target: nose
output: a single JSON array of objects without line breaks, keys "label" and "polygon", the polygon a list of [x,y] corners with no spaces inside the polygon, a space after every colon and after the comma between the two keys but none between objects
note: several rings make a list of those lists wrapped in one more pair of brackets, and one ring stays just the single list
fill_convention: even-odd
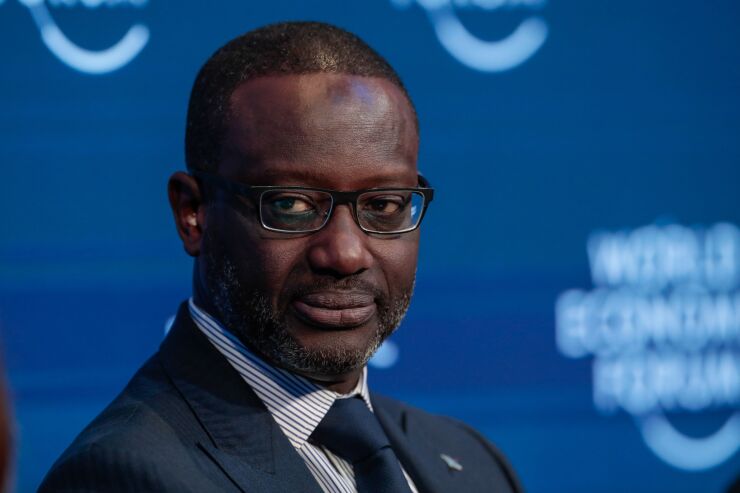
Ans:
[{"label": "nose", "polygon": [[344,277],[359,273],[370,268],[373,262],[373,257],[367,246],[368,237],[358,226],[348,205],[340,205],[335,208],[327,224],[319,231],[313,235],[308,254],[309,263],[314,271],[331,275],[335,277]]}]

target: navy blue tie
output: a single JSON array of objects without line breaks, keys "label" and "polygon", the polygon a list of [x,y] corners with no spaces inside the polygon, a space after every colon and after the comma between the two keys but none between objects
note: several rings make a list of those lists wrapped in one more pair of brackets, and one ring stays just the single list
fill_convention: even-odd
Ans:
[{"label": "navy blue tie", "polygon": [[388,440],[376,417],[368,408],[365,402],[359,398],[336,399],[324,418],[310,436],[313,442],[323,446],[352,464],[359,493],[410,493],[410,489],[397,458]]}]

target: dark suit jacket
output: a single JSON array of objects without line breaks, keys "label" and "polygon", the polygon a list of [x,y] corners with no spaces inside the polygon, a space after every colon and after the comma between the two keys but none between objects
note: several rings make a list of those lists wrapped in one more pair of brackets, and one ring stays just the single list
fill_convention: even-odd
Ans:
[{"label": "dark suit jacket", "polygon": [[[193,323],[184,303],[172,329],[155,355],[144,364],[120,395],[79,435],[53,466],[39,489],[39,493],[66,492],[246,492],[250,493],[287,492],[322,493],[320,488],[308,469],[257,396]],[[403,465],[421,492],[441,493],[508,492],[520,491],[517,480],[501,453],[475,431],[463,424],[447,418],[434,416],[391,399],[371,394],[374,410]],[[439,454],[446,454],[459,460],[463,471],[450,470]]]}]

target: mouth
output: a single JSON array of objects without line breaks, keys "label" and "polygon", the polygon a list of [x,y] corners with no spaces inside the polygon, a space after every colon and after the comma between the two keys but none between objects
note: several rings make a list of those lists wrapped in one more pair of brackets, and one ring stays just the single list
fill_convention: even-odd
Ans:
[{"label": "mouth", "polygon": [[310,325],[320,328],[334,330],[347,329],[359,326],[367,322],[375,315],[377,308],[373,295],[363,292],[327,291],[304,295],[292,302],[292,306],[301,320]]}]

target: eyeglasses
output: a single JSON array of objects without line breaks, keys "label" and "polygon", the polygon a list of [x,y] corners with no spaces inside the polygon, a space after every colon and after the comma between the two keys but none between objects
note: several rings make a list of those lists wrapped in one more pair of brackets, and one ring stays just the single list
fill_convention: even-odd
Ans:
[{"label": "eyeglasses", "polygon": [[338,191],[326,189],[291,186],[252,186],[230,180],[214,174],[201,171],[193,171],[193,176],[205,182],[234,194],[246,197],[258,204],[259,215],[262,226],[268,230],[284,233],[311,233],[319,230],[327,224],[335,207],[342,204],[350,204],[356,221],[360,228],[367,233],[380,234],[399,234],[413,231],[419,226],[429,204],[433,198],[434,192],[425,178],[419,175],[419,188],[377,188],[353,191]]}]

